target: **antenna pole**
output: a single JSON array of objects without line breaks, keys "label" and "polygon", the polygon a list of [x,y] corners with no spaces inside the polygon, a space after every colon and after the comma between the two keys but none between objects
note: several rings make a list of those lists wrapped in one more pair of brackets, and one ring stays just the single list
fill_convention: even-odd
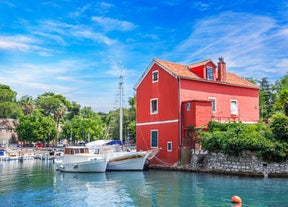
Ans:
[{"label": "antenna pole", "polygon": [[123,82],[122,69],[121,72],[119,85],[120,95],[120,100],[119,115],[119,129],[120,141],[123,142]]}]

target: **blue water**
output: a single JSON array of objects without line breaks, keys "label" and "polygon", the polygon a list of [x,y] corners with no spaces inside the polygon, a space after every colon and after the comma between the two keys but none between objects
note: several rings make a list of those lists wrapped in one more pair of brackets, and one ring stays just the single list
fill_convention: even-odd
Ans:
[{"label": "blue water", "polygon": [[282,178],[251,178],[232,176],[225,176],[185,172],[163,171],[150,170],[142,172],[118,172],[96,173],[63,173],[56,171],[54,164],[50,162],[37,160],[27,161],[20,162],[16,161],[4,162],[0,165],[0,206],[6,207],[15,206],[19,207],[50,206],[70,207],[92,206],[127,207],[138,206],[142,207],[161,206],[169,207],[169,206],[224,207],[236,207],[237,205],[231,203],[230,199],[233,195],[237,195],[241,197],[243,201],[242,207],[265,207],[288,206],[288,179]]}]

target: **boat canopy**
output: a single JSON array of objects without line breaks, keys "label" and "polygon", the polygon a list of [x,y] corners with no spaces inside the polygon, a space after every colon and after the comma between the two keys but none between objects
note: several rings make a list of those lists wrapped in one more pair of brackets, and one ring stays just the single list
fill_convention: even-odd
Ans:
[{"label": "boat canopy", "polygon": [[88,149],[95,152],[93,153],[99,154],[104,152],[105,151],[116,152],[121,151],[121,143],[123,143],[119,140],[97,140],[86,144],[86,147],[90,148]]}]

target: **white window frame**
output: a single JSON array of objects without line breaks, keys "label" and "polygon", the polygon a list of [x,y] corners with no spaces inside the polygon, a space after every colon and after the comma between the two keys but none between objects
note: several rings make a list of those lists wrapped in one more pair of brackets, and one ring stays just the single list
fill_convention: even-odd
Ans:
[{"label": "white window frame", "polygon": [[[206,79],[209,80],[214,80],[213,67],[209,66],[206,66]],[[211,72],[212,77],[211,75],[211,77],[207,74],[210,74],[210,72],[208,73],[208,71],[212,71]]]},{"label": "white window frame", "polygon": [[[152,83],[158,82],[159,79],[159,71],[158,70],[156,70],[152,72]],[[157,75],[154,75],[157,74]],[[157,77],[155,78],[155,77]],[[156,79],[157,78],[157,79]]]},{"label": "white window frame", "polygon": [[[150,130],[150,144],[151,148],[158,148],[159,138],[159,134],[158,129],[153,129],[155,130]],[[153,146],[152,143],[153,143],[152,140],[153,142],[153,137],[152,136],[153,132],[157,132],[157,146]]]},{"label": "white window frame", "polygon": [[[172,150],[172,141],[168,141],[167,144],[167,152],[171,152]],[[169,146],[170,146],[170,147],[169,148]]]},{"label": "white window frame", "polygon": [[[158,98],[153,98],[155,99],[150,99],[150,114],[157,114],[158,112]],[[153,101],[156,101],[156,109],[157,110],[153,111],[153,103],[152,105]]]},{"label": "white window frame", "polygon": [[[230,101],[230,114],[236,114],[237,116],[238,112],[238,108],[239,110],[238,105],[238,100],[232,99]],[[232,103],[235,103],[235,105],[234,107]]]},{"label": "white window frame", "polygon": [[186,103],[186,111],[190,111],[191,104],[190,103]]},{"label": "white window frame", "polygon": [[[211,107],[212,113],[216,113],[217,112],[217,108],[216,99],[215,97],[208,97],[208,100],[211,101],[212,109]],[[213,106],[213,102],[214,104],[214,109]]]}]

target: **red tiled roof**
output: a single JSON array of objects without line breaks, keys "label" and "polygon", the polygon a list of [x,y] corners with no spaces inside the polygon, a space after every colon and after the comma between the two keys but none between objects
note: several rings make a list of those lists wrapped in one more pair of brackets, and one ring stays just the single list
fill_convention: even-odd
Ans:
[{"label": "red tiled roof", "polygon": [[181,77],[197,79],[203,79],[201,78],[195,74],[189,71],[186,65],[182,64],[175,63],[161,60],[157,59],[154,59],[154,63],[155,62],[159,64],[175,75]]},{"label": "red tiled roof", "polygon": [[[209,62],[211,62],[216,66],[210,59],[202,61],[197,63],[186,65],[167,61],[156,59],[154,59],[154,61],[176,76],[189,79],[193,79],[207,81],[207,80],[200,77],[194,73],[187,68],[191,68],[203,65],[205,65]],[[226,73],[226,80],[224,83],[228,84],[233,85],[242,86],[246,87],[259,88],[258,86],[244,79],[233,73]],[[219,83],[221,83],[220,82],[214,81],[215,83]],[[222,81],[221,84],[223,84],[223,82]]]},{"label": "red tiled roof", "polygon": [[208,60],[205,60],[197,63],[193,63],[188,65],[189,68],[192,68],[205,65],[210,62],[216,67],[216,66],[213,62],[213,60],[212,62],[209,58]]},{"label": "red tiled roof", "polygon": [[239,85],[243,86],[252,87],[258,88],[258,86],[250,82],[245,79],[240,77],[237,75],[233,73],[226,73],[226,83],[234,85]]}]

